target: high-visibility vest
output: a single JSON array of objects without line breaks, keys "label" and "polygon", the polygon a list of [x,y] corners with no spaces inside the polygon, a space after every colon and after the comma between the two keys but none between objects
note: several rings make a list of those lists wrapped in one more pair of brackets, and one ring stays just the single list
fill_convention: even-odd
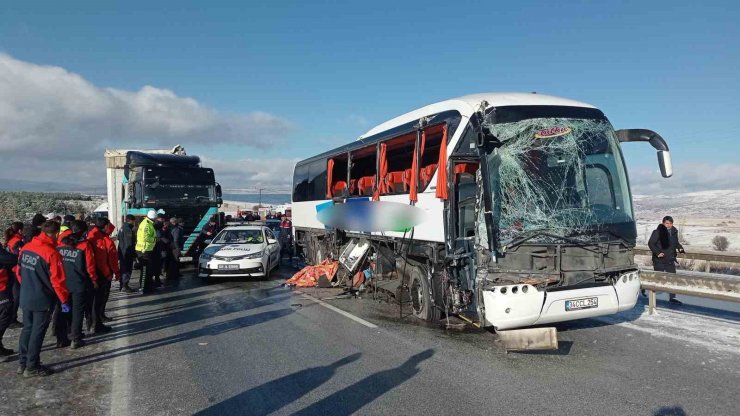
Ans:
[{"label": "high-visibility vest", "polygon": [[144,219],[139,225],[137,232],[137,238],[135,250],[139,252],[150,252],[154,250],[156,239],[156,233],[153,221],[148,218],[144,218]]}]

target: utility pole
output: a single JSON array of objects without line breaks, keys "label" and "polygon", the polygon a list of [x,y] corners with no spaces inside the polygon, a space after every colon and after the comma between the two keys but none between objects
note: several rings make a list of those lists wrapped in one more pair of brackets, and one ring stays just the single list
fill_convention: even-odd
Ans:
[{"label": "utility pole", "polygon": [[261,204],[261,200],[262,190],[263,192],[264,188],[259,188],[259,202],[258,204],[259,208],[262,208]]}]

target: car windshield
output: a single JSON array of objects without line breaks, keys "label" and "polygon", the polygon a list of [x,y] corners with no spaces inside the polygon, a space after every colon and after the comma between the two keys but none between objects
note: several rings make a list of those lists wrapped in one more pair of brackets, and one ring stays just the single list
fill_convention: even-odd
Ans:
[{"label": "car windshield", "polygon": [[228,230],[228,229],[220,232],[213,241],[214,244],[261,244],[264,240],[262,230]]},{"label": "car windshield", "polygon": [[500,244],[533,235],[532,241],[545,240],[547,236],[535,236],[540,231],[565,236],[579,236],[583,239],[594,238],[593,229],[605,229],[628,240],[634,225],[631,200],[626,173],[617,140],[612,127],[606,119],[578,119],[558,117],[526,118],[503,123],[492,123],[487,126],[502,145],[492,149],[487,155],[494,221]]}]

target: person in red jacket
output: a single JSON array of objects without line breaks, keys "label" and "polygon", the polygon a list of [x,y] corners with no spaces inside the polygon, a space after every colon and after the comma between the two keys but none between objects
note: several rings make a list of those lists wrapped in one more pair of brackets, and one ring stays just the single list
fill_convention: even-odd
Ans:
[{"label": "person in red jacket", "polygon": [[[24,224],[21,222],[13,222],[5,232],[5,246],[6,250],[17,258],[21,248],[25,242],[24,237]],[[22,324],[18,320],[18,313],[20,302],[20,284],[12,270],[8,270],[9,278],[8,285],[10,288],[9,292],[12,296],[12,307],[11,322],[9,328],[21,328]]]},{"label": "person in red jacket", "polygon": [[11,349],[5,348],[2,342],[2,339],[6,330],[13,320],[13,300],[8,290],[8,285],[12,283],[14,279],[10,270],[17,262],[17,256],[0,247],[0,360],[4,360],[15,352]]},{"label": "person in red jacket", "polygon": [[41,233],[22,247],[16,268],[21,284],[20,299],[23,312],[23,329],[20,334],[19,349],[19,372],[25,377],[46,376],[53,374],[53,370],[41,364],[40,359],[40,353],[46,331],[48,327],[52,309],[57,302],[61,302],[63,313],[69,313],[69,294],[66,287],[62,256],[56,251],[57,239],[59,232],[59,224],[53,221],[46,221],[41,227]]},{"label": "person in red jacket", "polygon": [[110,222],[107,218],[97,218],[94,225],[88,234],[88,241],[93,247],[96,266],[96,272],[98,287],[93,294],[91,319],[88,323],[88,327],[92,327],[95,333],[104,333],[108,332],[112,329],[103,323],[108,320],[105,316],[105,308],[110,291],[112,279],[118,280],[119,268],[117,251],[115,245],[106,232],[104,231]]},{"label": "person in red jacket", "polygon": [[57,249],[62,256],[65,271],[67,288],[70,293],[72,310],[71,321],[67,318],[69,314],[63,314],[55,310],[57,318],[56,323],[56,333],[58,341],[58,345],[65,346],[70,344],[67,334],[67,326],[71,324],[72,349],[83,347],[82,332],[83,316],[88,299],[88,294],[98,287],[96,272],[96,265],[92,245],[83,237],[89,228],[84,221],[74,220],[69,225],[71,233],[62,239]]}]

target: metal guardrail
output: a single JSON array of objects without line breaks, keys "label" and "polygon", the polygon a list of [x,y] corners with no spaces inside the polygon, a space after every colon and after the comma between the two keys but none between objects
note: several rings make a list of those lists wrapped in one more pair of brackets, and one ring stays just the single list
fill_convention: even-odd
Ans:
[{"label": "metal guardrail", "polygon": [[[740,276],[712,273],[708,273],[712,262],[721,263],[740,263],[740,253],[731,252],[693,251],[681,254],[677,258],[705,261],[707,272],[686,271],[682,270],[676,273],[658,272],[646,269],[641,269],[641,288],[648,291],[649,314],[654,314],[656,309],[656,292],[663,292],[693,296],[725,301],[740,301]],[[651,256],[651,251],[646,247],[637,246],[634,251],[636,255]]]},{"label": "metal guardrail", "polygon": [[[697,260],[711,262],[740,263],[740,252],[727,252],[707,251],[701,250],[697,251],[689,249],[686,253],[679,254],[678,259],[684,259]],[[635,246],[634,251],[635,255],[648,256],[652,256],[652,253],[647,246]]]},{"label": "metal guardrail", "polygon": [[655,296],[656,292],[663,292],[687,295],[725,301],[740,301],[740,276],[723,275],[711,273],[695,272],[666,273],[644,269],[640,271],[641,288],[648,291],[649,314],[654,314],[656,309],[656,301]]}]

